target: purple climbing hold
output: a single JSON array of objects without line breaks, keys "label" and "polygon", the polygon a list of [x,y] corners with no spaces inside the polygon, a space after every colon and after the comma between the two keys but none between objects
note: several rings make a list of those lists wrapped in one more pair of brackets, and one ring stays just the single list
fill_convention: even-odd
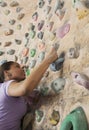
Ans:
[{"label": "purple climbing hold", "polygon": [[84,74],[83,74],[76,72],[71,72],[71,75],[73,79],[73,81],[80,85],[86,87],[84,88],[89,89],[89,78]]},{"label": "purple climbing hold", "polygon": [[59,37],[62,38],[69,32],[70,28],[70,24],[66,23],[68,24],[65,24],[61,27],[56,30],[56,35],[59,39]]}]

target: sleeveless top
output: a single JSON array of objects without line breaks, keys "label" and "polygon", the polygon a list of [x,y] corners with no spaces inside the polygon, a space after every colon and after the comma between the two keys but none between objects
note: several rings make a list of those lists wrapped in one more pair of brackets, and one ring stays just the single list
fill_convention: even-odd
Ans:
[{"label": "sleeveless top", "polygon": [[27,110],[27,106],[24,98],[22,97],[15,97],[9,96],[7,91],[10,84],[13,80],[8,81],[3,83],[0,83],[0,130],[20,130],[21,120],[25,114]]}]

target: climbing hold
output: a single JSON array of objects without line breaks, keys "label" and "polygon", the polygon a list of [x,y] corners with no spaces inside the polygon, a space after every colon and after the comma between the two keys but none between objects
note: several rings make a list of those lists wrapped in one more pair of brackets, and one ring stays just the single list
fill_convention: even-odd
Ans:
[{"label": "climbing hold", "polygon": [[22,26],[21,24],[18,24],[17,27],[18,30],[21,30]]},{"label": "climbing hold", "polygon": [[32,22],[31,24],[30,22],[28,30],[31,31],[29,30],[34,30],[35,27]]},{"label": "climbing hold", "polygon": [[82,107],[77,107],[77,108],[70,112],[63,121],[61,125],[60,130],[88,130],[88,124],[86,116]]},{"label": "climbing hold", "polygon": [[45,10],[44,8],[44,12],[46,13],[47,16],[51,10],[51,6],[47,6]]},{"label": "climbing hold", "polygon": [[1,56],[5,53],[3,51],[0,51],[0,56]]},{"label": "climbing hold", "polygon": [[29,64],[29,67],[32,68],[35,66],[36,62],[36,60],[31,60]]},{"label": "climbing hold", "polygon": [[5,42],[4,47],[10,46],[12,43],[11,41],[7,41],[9,42]]},{"label": "climbing hold", "polygon": [[61,27],[56,30],[56,35],[59,39],[59,37],[62,38],[69,32],[70,28],[70,24],[66,23],[68,24],[65,24]]},{"label": "climbing hold", "polygon": [[43,39],[44,31],[43,33],[42,31],[38,33],[37,36],[39,39]]},{"label": "climbing hold", "polygon": [[43,28],[44,22],[44,20],[41,20],[40,23],[38,23],[37,27],[39,31]]},{"label": "climbing hold", "polygon": [[89,10],[87,9],[76,9],[76,12],[79,20],[83,19],[85,17],[89,14]]},{"label": "climbing hold", "polygon": [[62,52],[57,60],[50,64],[50,69],[53,71],[58,71],[63,67],[63,63],[65,59],[65,57],[64,59],[65,55],[64,52]]},{"label": "climbing hold", "polygon": [[7,51],[7,54],[12,55],[16,52],[15,51],[14,49],[11,49]]},{"label": "climbing hold", "polygon": [[16,10],[17,14],[18,13],[24,8],[20,7],[17,7]]},{"label": "climbing hold", "polygon": [[14,31],[11,29],[6,29],[4,32],[5,36],[12,35]]},{"label": "climbing hold", "polygon": [[80,85],[86,87],[84,88],[89,89],[89,78],[84,74],[83,74],[76,72],[71,72],[71,75],[73,79],[73,81]]},{"label": "climbing hold", "polygon": [[22,53],[23,57],[27,56],[28,52],[29,52],[29,48],[27,47],[25,47],[22,51]]},{"label": "climbing hold", "polygon": [[35,21],[37,21],[38,17],[38,13],[36,12],[32,15],[32,19]]},{"label": "climbing hold", "polygon": [[60,10],[59,8],[56,12],[56,14],[59,18],[61,21],[63,18],[65,13],[65,9]]},{"label": "climbing hold", "polygon": [[56,0],[55,8],[54,9],[55,14],[56,12],[56,11],[60,9],[61,10],[62,9],[64,5],[64,1],[58,0]]},{"label": "climbing hold", "polygon": [[51,4],[52,0],[48,0],[48,3]]},{"label": "climbing hold", "polygon": [[5,59],[0,61],[0,66],[8,61]]},{"label": "climbing hold", "polygon": [[20,20],[26,15],[24,13],[20,13],[17,17],[18,20]]},{"label": "climbing hold", "polygon": [[29,76],[30,75],[30,71],[28,67],[26,70],[26,76]]},{"label": "climbing hold", "polygon": [[15,7],[19,5],[20,4],[16,1],[12,1],[10,4],[11,7]]},{"label": "climbing hold", "polygon": [[43,7],[45,3],[44,0],[39,0],[38,7],[41,8]]},{"label": "climbing hold", "polygon": [[52,13],[49,13],[46,17],[47,20],[49,21],[53,15]]},{"label": "climbing hold", "polygon": [[38,56],[38,61],[41,62],[45,57],[45,52],[41,52]]},{"label": "climbing hold", "polygon": [[44,115],[43,111],[39,110],[36,110],[35,112],[36,116],[36,120],[37,122],[41,122],[42,119]]},{"label": "climbing hold", "polygon": [[15,43],[18,45],[20,45],[22,41],[17,39],[15,39]]},{"label": "climbing hold", "polygon": [[16,21],[13,19],[12,19],[8,22],[12,25],[14,25]]},{"label": "climbing hold", "polygon": [[31,57],[34,57],[36,53],[36,49],[31,49],[30,54]]},{"label": "climbing hold", "polygon": [[4,9],[4,14],[7,15],[11,14],[10,13],[10,10],[6,9],[5,11]]},{"label": "climbing hold", "polygon": [[33,39],[35,37],[36,33],[34,30],[30,30],[29,33],[30,38]]},{"label": "climbing hold", "polygon": [[24,57],[23,58],[23,64],[26,64],[29,58],[26,56]]},{"label": "climbing hold", "polygon": [[56,126],[58,123],[60,119],[60,116],[59,111],[53,110],[53,111],[50,118],[50,123],[54,126]]},{"label": "climbing hold", "polygon": [[3,1],[1,1],[0,4],[1,7],[6,7],[7,5],[7,3]]},{"label": "climbing hold", "polygon": [[40,43],[38,44],[38,48],[41,52],[42,51],[45,49],[45,42]]},{"label": "climbing hold", "polygon": [[49,32],[48,36],[49,40],[53,41],[55,38],[56,34],[52,32]]},{"label": "climbing hold", "polygon": [[84,3],[85,7],[89,9],[89,1],[87,0],[85,0]]},{"label": "climbing hold", "polygon": [[64,78],[59,78],[55,79],[51,84],[51,88],[56,92],[54,93],[59,93],[61,89],[62,90],[63,90],[66,82]]},{"label": "climbing hold", "polygon": [[48,31],[51,31],[53,27],[54,23],[55,22],[48,22],[47,27]]},{"label": "climbing hold", "polygon": [[68,58],[78,58],[79,54],[79,51],[75,48],[71,48],[69,49],[67,54]]}]

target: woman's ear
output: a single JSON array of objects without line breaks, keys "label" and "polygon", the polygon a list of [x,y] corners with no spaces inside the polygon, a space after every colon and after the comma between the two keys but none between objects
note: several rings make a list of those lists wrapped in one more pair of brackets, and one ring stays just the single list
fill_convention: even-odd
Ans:
[{"label": "woman's ear", "polygon": [[10,72],[6,71],[4,71],[4,73],[5,77],[9,76],[7,77],[10,78],[12,77],[12,74]]}]

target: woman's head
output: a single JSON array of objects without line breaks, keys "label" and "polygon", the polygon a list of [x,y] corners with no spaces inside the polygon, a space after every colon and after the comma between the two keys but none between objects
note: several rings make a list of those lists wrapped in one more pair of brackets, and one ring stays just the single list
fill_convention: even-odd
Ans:
[{"label": "woman's head", "polygon": [[12,80],[14,80],[21,81],[25,79],[25,72],[24,71],[18,63],[11,61],[3,63],[0,67],[0,81],[1,83],[5,81]]}]

